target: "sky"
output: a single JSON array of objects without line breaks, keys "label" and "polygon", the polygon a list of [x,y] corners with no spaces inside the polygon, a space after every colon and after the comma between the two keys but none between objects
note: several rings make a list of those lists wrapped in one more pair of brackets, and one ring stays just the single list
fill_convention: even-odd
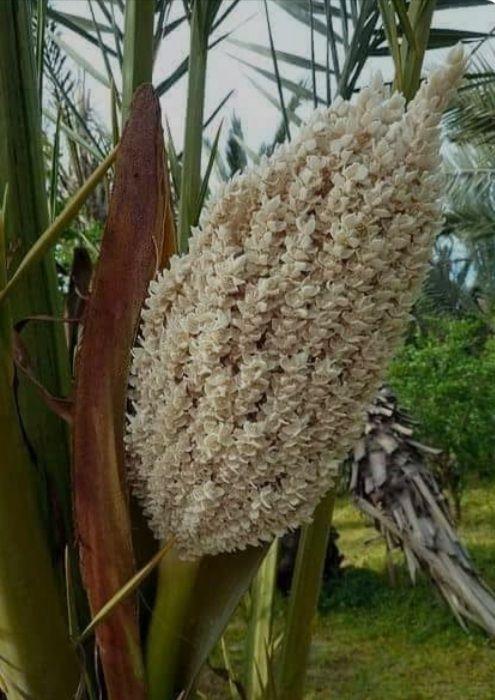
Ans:
[{"label": "sky", "polygon": [[[263,141],[270,141],[280,120],[280,113],[253,84],[252,79],[277,99],[276,86],[239,61],[241,59],[271,71],[273,66],[270,58],[265,58],[224,40],[209,53],[208,63],[205,115],[210,114],[230,90],[235,91],[217,119],[212,124],[209,130],[210,137],[215,133],[222,117],[226,118],[223,129],[223,138],[227,132],[225,124],[234,112],[241,120],[246,144],[256,152]],[[268,34],[262,0],[240,0],[239,5],[212,38],[231,30],[231,38],[268,46]],[[309,57],[311,42],[309,29],[295,20],[280,7],[275,0],[267,0],[275,45],[277,49]],[[435,25],[452,28],[461,28],[479,31],[490,31],[495,25],[495,5],[464,10],[447,10],[436,13]],[[155,85],[164,79],[188,53],[188,26],[184,24],[165,38],[157,58],[153,78]],[[162,99],[162,110],[169,123],[177,150],[181,149],[185,113],[187,80],[185,76]],[[108,90],[87,74],[84,81],[90,92],[92,107],[105,123],[109,123],[110,98]],[[105,67],[98,48],[89,45],[70,31],[62,31],[61,38],[105,74]],[[53,5],[59,10],[90,17],[87,0],[54,0]],[[392,62],[388,59],[371,59],[363,72],[362,81],[367,82],[373,71],[380,69],[386,79],[392,76]],[[309,72],[284,63],[279,64],[281,75],[295,81],[305,78],[310,87],[311,78]],[[325,63],[325,41],[323,36],[316,35],[315,48],[317,61]],[[486,43],[483,49],[484,55],[495,60],[495,41]],[[182,2],[175,0],[170,20],[182,14]],[[426,65],[441,61],[443,52],[439,49],[428,59]],[[297,112],[303,119],[310,111],[312,105],[308,104]],[[323,76],[320,77],[319,92],[325,94]],[[95,13],[99,10],[93,1]],[[76,73],[81,71],[74,65]]]}]

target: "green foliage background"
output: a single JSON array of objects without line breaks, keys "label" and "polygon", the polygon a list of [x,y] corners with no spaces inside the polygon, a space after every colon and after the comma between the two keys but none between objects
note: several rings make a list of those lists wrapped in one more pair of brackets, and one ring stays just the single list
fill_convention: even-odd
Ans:
[{"label": "green foliage background", "polygon": [[473,318],[452,319],[445,317],[431,317],[413,332],[409,340],[390,367],[390,381],[402,404],[419,423],[419,431],[422,438],[432,445],[453,455],[461,475],[470,472],[485,476],[494,474],[495,436],[495,339],[483,321]]}]

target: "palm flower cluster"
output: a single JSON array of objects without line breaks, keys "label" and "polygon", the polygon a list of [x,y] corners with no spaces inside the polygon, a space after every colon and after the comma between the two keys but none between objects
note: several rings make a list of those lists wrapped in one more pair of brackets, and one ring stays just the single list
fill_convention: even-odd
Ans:
[{"label": "palm flower cluster", "polygon": [[209,206],[191,238],[189,254],[175,258],[151,285],[142,317],[142,337],[134,356],[131,380],[132,413],[129,417],[127,441],[131,479],[157,538],[175,537],[180,553],[186,558],[256,545],[310,520],[316,504],[336,478],[337,464],[361,434],[365,410],[402,335],[412,303],[422,281],[434,236],[441,226],[439,162],[439,120],[465,68],[462,49],[452,50],[445,65],[431,74],[407,108],[400,93],[390,95],[379,76],[351,102],[339,101],[328,109],[316,111],[296,139],[227,184]]}]

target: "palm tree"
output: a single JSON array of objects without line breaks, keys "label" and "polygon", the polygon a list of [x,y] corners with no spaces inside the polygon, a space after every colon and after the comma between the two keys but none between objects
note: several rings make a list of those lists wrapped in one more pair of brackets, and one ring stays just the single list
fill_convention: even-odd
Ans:
[{"label": "palm tree", "polygon": [[432,457],[438,457],[440,451],[419,442],[414,435],[414,425],[407,414],[401,410],[392,391],[384,386],[368,410],[365,430],[352,455],[350,491],[357,506],[366,516],[371,518],[379,532],[383,535],[388,550],[399,546],[404,553],[411,579],[415,582],[419,569],[423,569],[440,592],[463,627],[470,622],[478,624],[491,636],[495,636],[495,599],[493,593],[482,580],[470,556],[457,535],[448,502],[439,487],[429,463]]},{"label": "palm tree", "polygon": [[[0,163],[0,185],[9,185],[5,201],[9,267],[6,279],[3,240],[1,245],[0,295],[9,299],[16,323],[37,314],[36,325],[29,328],[28,350],[47,389],[68,395],[73,379],[61,324],[46,323],[60,317],[64,292],[58,284],[52,248],[115,160],[109,145],[119,139],[122,123],[131,115],[119,148],[113,201],[89,301],[78,356],[72,429],[73,451],[69,450],[65,427],[40,403],[39,394],[61,413],[61,404],[38,382],[20,398],[14,381],[14,342],[17,337],[5,302],[0,307],[1,352],[0,429],[7,448],[9,471],[2,468],[0,575],[2,606],[1,674],[11,697],[68,698],[76,693],[94,697],[100,692],[90,660],[98,648],[108,698],[146,698],[143,665],[146,658],[150,697],[173,698],[174,689],[191,689],[204,662],[266,552],[260,549],[203,559],[190,567],[153,543],[150,562],[135,576],[132,537],[146,542],[146,532],[128,505],[123,473],[122,414],[127,388],[127,366],[139,311],[149,279],[174,249],[187,250],[190,227],[198,222],[218,148],[218,137],[202,170],[203,128],[229,99],[226,93],[211,115],[204,114],[207,62],[210,49],[223,40],[222,23],[236,8],[239,0],[144,0],[88,1],[89,16],[77,16],[46,0],[4,0],[0,5],[0,108],[1,144],[9,153]],[[298,123],[297,106],[303,99],[326,105],[338,94],[348,98],[358,87],[363,67],[370,56],[392,54],[402,67],[397,73],[397,85],[410,97],[417,88],[425,50],[473,38],[469,31],[429,30],[435,4],[432,0],[384,1],[276,0],[283,9],[309,29],[312,48],[310,59],[277,51],[271,23],[273,3],[263,2],[270,42],[264,48],[272,69],[261,74],[275,89],[283,123],[276,140],[287,138]],[[312,614],[318,591],[321,561],[312,554],[324,552],[333,494],[329,494],[302,538],[296,584],[284,641],[282,687],[294,677],[294,699],[302,697]],[[75,149],[93,155],[98,166],[55,220],[49,207],[43,165],[41,106],[48,83],[56,99],[55,133],[63,132]],[[172,198],[164,166],[158,103],[149,87],[138,91],[133,110],[130,102],[137,86],[153,79],[152,67],[162,41],[180,26],[189,26],[190,52],[155,88],[159,98],[187,75],[188,94],[182,155],[170,140],[168,150],[173,186]],[[101,140],[72,93],[70,84],[51,61],[47,42],[53,41],[67,55],[107,88],[112,101],[112,121]],[[163,557],[147,649],[142,645],[137,606],[131,592]],[[75,34],[103,58],[103,73],[55,33],[58,25]],[[312,88],[282,76],[281,63],[304,66]],[[76,564],[80,563],[91,612],[80,603]],[[53,195],[60,163],[55,147],[49,168]],[[325,38],[325,57],[317,62],[315,33]],[[79,553],[73,545],[72,495],[75,501]],[[439,0],[439,10],[479,3]],[[16,351],[17,379],[26,367],[23,354]],[[137,276],[126,274],[139,253],[142,264],[132,267]],[[172,199],[178,212],[178,237],[175,233]],[[61,597],[68,599],[68,616],[63,615]],[[31,14],[36,14],[35,37],[32,33]],[[325,80],[322,93],[317,74]]]},{"label": "palm tree", "polygon": [[457,242],[455,256],[461,255],[469,269],[468,275],[462,273],[459,286],[464,292],[469,291],[479,311],[487,320],[493,317],[495,301],[495,131],[493,120],[495,113],[495,69],[486,58],[478,58],[475,54],[471,63],[472,69],[464,88],[459,94],[455,103],[445,118],[447,144],[446,151],[446,167],[449,184],[444,235]]}]

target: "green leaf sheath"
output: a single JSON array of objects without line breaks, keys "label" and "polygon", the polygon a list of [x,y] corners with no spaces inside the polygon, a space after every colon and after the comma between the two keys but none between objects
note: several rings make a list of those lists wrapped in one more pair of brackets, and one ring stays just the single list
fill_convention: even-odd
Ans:
[{"label": "green leaf sheath", "polygon": [[176,687],[182,635],[195,584],[199,561],[185,562],[179,560],[176,553],[172,550],[161,562],[158,588],[148,640],[147,655],[147,662],[149,693],[149,700],[168,700],[173,698]]},{"label": "green leaf sheath", "polygon": [[6,355],[8,350],[2,333],[2,350],[0,384],[0,438],[2,449],[0,469],[0,624],[2,631],[0,639],[0,662],[1,674],[7,684],[9,700],[31,697],[41,700],[66,700],[74,695],[78,682],[79,671],[75,654],[70,642],[46,545],[44,540],[30,472],[31,466],[22,439],[15,408]]},{"label": "green leaf sheath", "polygon": [[189,698],[202,667],[221,636],[241,598],[246,592],[266,552],[266,547],[250,547],[243,551],[207,556],[192,562],[181,561],[173,549],[162,559],[157,596],[148,638],[147,663],[149,689],[149,700],[174,700],[183,690]]},{"label": "green leaf sheath", "polygon": [[[9,192],[6,215],[6,227],[8,272],[12,271],[48,225],[48,209],[41,141],[41,116],[37,96],[36,75],[28,8],[26,0],[4,0],[0,5],[0,192],[8,182]],[[18,398],[23,424],[39,474],[46,482],[45,509],[59,514],[58,518],[51,518],[53,540],[61,544],[69,534],[71,517],[68,440],[65,425],[43,404],[33,388],[24,378],[20,378]],[[69,388],[69,364],[62,323],[31,322],[22,334],[39,381],[54,395],[67,395]],[[53,255],[49,254],[29,270],[11,297],[11,309],[14,323],[33,315],[61,316],[62,307]]]},{"label": "green leaf sheath", "polygon": [[[0,672],[5,684],[9,700],[20,700],[27,697],[39,700],[65,700],[74,696],[79,678],[77,660],[63,619],[62,608],[41,523],[33,486],[32,467],[22,438],[13,392],[12,323],[8,303],[0,307],[0,600]],[[0,290],[6,282],[5,247],[3,218],[0,213]]]}]

